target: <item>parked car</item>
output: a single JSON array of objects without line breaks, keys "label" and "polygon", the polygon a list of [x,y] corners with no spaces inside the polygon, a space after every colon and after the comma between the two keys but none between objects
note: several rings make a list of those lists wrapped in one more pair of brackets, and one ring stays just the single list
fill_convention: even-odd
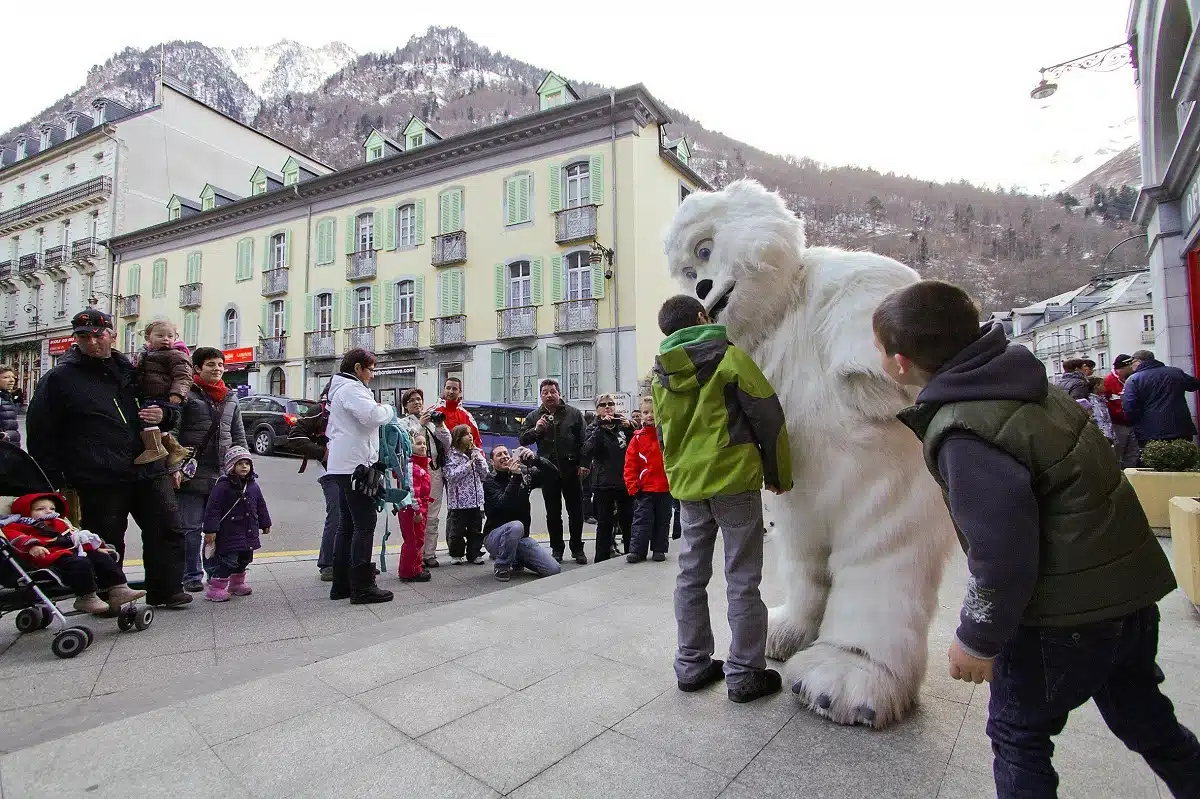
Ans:
[{"label": "parked car", "polygon": [[299,418],[306,415],[319,404],[315,401],[268,395],[252,395],[239,400],[240,410],[250,449],[258,456],[270,455],[276,451],[287,452],[287,437]]}]

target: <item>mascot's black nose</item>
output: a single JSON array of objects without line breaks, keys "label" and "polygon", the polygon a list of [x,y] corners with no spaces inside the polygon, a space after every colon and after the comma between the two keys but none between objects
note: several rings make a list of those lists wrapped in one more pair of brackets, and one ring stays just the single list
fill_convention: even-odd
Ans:
[{"label": "mascot's black nose", "polygon": [[696,294],[699,299],[705,299],[713,287],[713,281],[706,279],[699,281],[696,285]]}]

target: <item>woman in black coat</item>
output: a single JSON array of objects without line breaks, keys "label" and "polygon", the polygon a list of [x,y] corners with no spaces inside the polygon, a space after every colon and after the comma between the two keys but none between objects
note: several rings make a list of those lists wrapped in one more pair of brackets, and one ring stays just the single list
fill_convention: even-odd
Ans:
[{"label": "woman in black coat", "polygon": [[0,434],[5,442],[21,446],[21,438],[17,418],[21,407],[16,401],[13,394],[16,384],[16,373],[11,367],[0,367]]},{"label": "woman in black coat", "polygon": [[634,431],[632,421],[616,414],[616,397],[610,394],[603,394],[597,399],[597,417],[587,429],[583,446],[581,464],[591,468],[595,483],[593,506],[597,522],[595,561],[599,562],[608,559],[612,553],[614,541],[614,524],[620,525],[624,551],[628,552],[633,512],[633,501],[627,491],[624,480],[624,469],[626,449]]}]

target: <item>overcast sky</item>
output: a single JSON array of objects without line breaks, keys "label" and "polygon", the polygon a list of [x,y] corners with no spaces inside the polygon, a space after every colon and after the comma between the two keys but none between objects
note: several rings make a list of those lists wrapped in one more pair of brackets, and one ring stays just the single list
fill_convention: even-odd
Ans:
[{"label": "overcast sky", "polygon": [[83,83],[88,69],[126,46],[142,48],[164,41],[189,38],[214,46],[264,45],[286,37],[314,46],[340,39],[360,52],[392,50],[431,25],[456,25],[484,46],[576,79],[614,85],[642,82],[659,98],[715,129],[769,151],[807,156],[832,164],[850,163],[935,179],[1024,185],[1032,194],[1042,191],[1037,184],[1081,177],[1088,162],[1052,168],[1051,157],[1095,156],[1097,149],[1130,133],[1129,121],[1136,113],[1132,69],[1106,75],[1072,73],[1059,80],[1060,92],[1044,104],[1028,99],[1042,67],[1123,41],[1129,0],[858,0],[836,3],[800,0],[774,4],[745,0],[730,4],[654,3],[643,0],[528,6],[524,13],[502,13],[495,2],[343,4],[231,0],[173,3],[124,0],[107,7],[76,0],[61,0],[36,13],[54,15],[32,35],[9,36],[0,50],[0,74],[21,79],[5,81],[0,102],[0,131],[19,124]]}]

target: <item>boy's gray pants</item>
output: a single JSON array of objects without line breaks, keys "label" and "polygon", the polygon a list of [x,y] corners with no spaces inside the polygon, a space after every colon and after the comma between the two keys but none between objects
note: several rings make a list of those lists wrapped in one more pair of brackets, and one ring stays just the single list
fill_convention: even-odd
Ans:
[{"label": "boy's gray pants", "polygon": [[766,668],[767,609],[759,594],[763,565],[764,532],[760,491],[752,491],[699,501],[681,501],[682,549],[678,557],[679,567],[674,602],[678,633],[678,647],[674,670],[680,682],[693,682],[699,679],[711,663],[715,645],[711,627],[706,589],[712,574],[712,564],[718,527],[723,535],[729,623],[732,634],[730,651],[724,667],[728,687],[739,687],[754,671]]}]

